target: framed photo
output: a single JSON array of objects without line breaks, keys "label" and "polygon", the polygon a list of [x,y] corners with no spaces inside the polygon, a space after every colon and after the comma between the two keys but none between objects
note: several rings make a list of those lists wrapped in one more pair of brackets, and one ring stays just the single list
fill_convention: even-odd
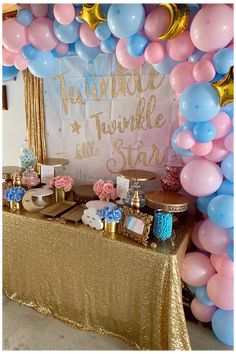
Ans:
[{"label": "framed photo", "polygon": [[153,217],[154,216],[143,213],[137,211],[137,210],[125,206],[123,207],[124,213],[123,217],[121,221],[118,225],[118,232],[123,235],[143,245],[143,246],[147,246],[148,242],[147,242],[151,227],[153,219]]},{"label": "framed photo", "polygon": [[2,85],[2,110],[8,110],[7,99],[7,94],[6,85]]}]

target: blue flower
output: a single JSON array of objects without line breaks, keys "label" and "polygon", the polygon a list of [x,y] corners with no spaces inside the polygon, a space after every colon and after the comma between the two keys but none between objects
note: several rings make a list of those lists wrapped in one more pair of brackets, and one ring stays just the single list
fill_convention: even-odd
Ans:
[{"label": "blue flower", "polygon": [[12,201],[16,200],[18,203],[22,199],[25,193],[26,192],[24,188],[18,187],[11,187],[13,188],[9,188],[5,191],[5,195],[8,201]]},{"label": "blue flower", "polygon": [[10,188],[5,191],[5,195],[8,201],[13,201],[15,198],[15,193],[13,188]]},{"label": "blue flower", "polygon": [[15,199],[17,202],[21,201],[21,200],[23,197],[25,193],[25,189],[21,188],[16,188],[15,193]]},{"label": "blue flower", "polygon": [[113,222],[114,221],[113,218],[113,210],[111,209],[108,211],[107,212],[105,216],[105,220],[108,222]]},{"label": "blue flower", "polygon": [[124,211],[120,208],[118,208],[114,210],[113,213],[113,220],[117,223],[119,222],[122,216],[122,212]]}]

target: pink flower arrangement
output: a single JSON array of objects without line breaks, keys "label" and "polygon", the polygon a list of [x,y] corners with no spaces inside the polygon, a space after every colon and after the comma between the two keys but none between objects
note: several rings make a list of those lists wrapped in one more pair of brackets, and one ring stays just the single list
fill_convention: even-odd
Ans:
[{"label": "pink flower arrangement", "polygon": [[110,181],[105,182],[104,180],[100,179],[94,184],[93,189],[96,195],[102,200],[107,200],[112,199],[113,201],[116,197],[116,189],[113,185],[112,181],[108,180]]},{"label": "pink flower arrangement", "polygon": [[72,177],[68,176],[57,176],[53,178],[49,181],[49,187],[54,187],[58,189],[62,189],[66,192],[69,192],[72,188],[73,184],[74,186],[74,181]]}]

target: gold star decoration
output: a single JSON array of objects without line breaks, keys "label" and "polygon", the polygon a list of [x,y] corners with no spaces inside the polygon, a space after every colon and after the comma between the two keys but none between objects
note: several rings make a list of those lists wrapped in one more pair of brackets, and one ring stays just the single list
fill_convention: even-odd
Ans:
[{"label": "gold star decoration", "polygon": [[79,17],[85,21],[90,27],[93,31],[94,31],[99,24],[106,21],[106,19],[103,15],[100,4],[83,4],[82,9],[79,15]]},{"label": "gold star decoration", "polygon": [[217,92],[218,93],[220,106],[223,107],[229,103],[233,102],[234,98],[234,68],[232,65],[229,70],[227,74],[220,80],[216,82],[211,84],[213,88],[215,88]]},{"label": "gold star decoration", "polygon": [[72,128],[72,133],[74,133],[74,132],[78,134],[80,134],[80,129],[82,126],[77,122],[79,121],[76,121],[70,124]]}]

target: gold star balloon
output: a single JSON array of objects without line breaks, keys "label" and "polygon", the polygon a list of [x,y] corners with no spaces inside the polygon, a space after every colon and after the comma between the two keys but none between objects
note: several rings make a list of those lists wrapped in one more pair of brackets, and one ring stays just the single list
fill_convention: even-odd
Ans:
[{"label": "gold star balloon", "polygon": [[233,102],[234,98],[234,68],[232,65],[229,70],[227,74],[220,80],[216,82],[211,84],[216,90],[218,94],[219,98],[219,102],[221,107],[223,107],[229,103]]},{"label": "gold star balloon", "polygon": [[167,29],[166,30],[158,39],[163,40],[167,40],[174,39],[185,31],[189,23],[190,19],[190,11],[186,4],[160,4],[159,6],[165,7],[169,12],[170,16],[170,22]]},{"label": "gold star balloon", "polygon": [[79,17],[85,21],[90,27],[93,31],[94,31],[99,24],[106,21],[106,19],[103,15],[102,11],[101,10],[100,4],[83,4],[82,9],[79,15]]}]

